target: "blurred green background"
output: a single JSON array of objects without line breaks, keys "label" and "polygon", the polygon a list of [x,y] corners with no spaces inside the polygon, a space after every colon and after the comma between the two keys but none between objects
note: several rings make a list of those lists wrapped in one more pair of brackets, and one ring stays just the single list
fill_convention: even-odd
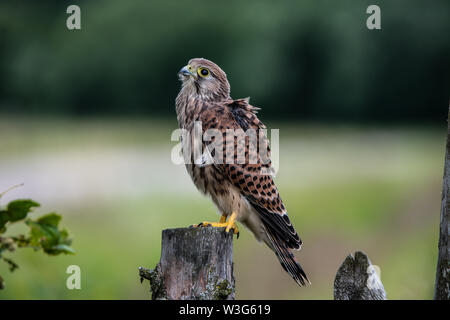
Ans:
[{"label": "blurred green background", "polygon": [[[214,206],[196,191],[183,167],[171,163],[171,132],[177,127],[174,100],[180,87],[175,73],[192,57],[205,57],[219,64],[228,74],[234,98],[251,96],[251,103],[262,108],[260,118],[270,128],[280,128],[280,167],[276,180],[286,206],[305,246],[297,255],[314,285],[299,289],[280,266],[275,256],[244,229],[235,244],[235,268],[238,299],[331,299],[335,272],[347,254],[362,249],[381,270],[381,277],[390,299],[430,299],[433,295],[437,250],[439,215],[449,93],[449,1],[302,1],[231,1],[224,3],[208,1],[108,1],[1,1],[0,5],[0,191],[23,181],[25,186],[10,192],[0,201],[3,206],[11,199],[31,197],[43,205],[34,215],[55,211],[63,215],[62,224],[73,234],[76,256],[48,257],[24,248],[12,255],[21,268],[10,275],[5,264],[0,264],[0,272],[8,286],[0,292],[0,299],[149,299],[148,284],[139,284],[137,266],[153,267],[159,259],[161,230],[216,219]],[[82,290],[66,290],[66,268],[73,263],[82,267]],[[371,4],[380,5],[382,31],[366,29],[366,7]],[[66,27],[68,4],[80,5],[82,30],[69,32]],[[12,227],[10,233],[22,232],[21,227]]]}]

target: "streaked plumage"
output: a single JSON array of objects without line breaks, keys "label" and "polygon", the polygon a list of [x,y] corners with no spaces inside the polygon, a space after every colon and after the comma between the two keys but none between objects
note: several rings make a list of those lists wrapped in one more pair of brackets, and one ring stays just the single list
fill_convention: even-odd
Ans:
[{"label": "streaked plumage", "polygon": [[[176,108],[179,127],[192,132],[196,121],[201,121],[203,133],[209,129],[215,129],[220,131],[224,142],[223,149],[223,155],[224,161],[217,161],[208,165],[196,164],[193,154],[191,158],[191,163],[185,166],[197,188],[203,193],[211,197],[221,214],[229,215],[234,211],[237,215],[237,220],[250,229],[257,239],[264,242],[274,251],[283,267],[299,285],[304,285],[309,282],[306,275],[292,254],[291,249],[299,250],[302,243],[289,218],[287,212],[272,178],[271,161],[263,162],[258,155],[257,161],[249,161],[253,153],[249,153],[249,139],[242,140],[225,134],[227,129],[244,130],[253,129],[259,132],[266,127],[256,116],[258,108],[251,106],[248,99],[233,100],[230,96],[230,87],[226,75],[221,68],[209,60],[197,58],[190,60],[188,65],[180,71],[180,80],[182,80],[182,87],[176,99]],[[237,160],[237,153],[243,146],[245,150],[245,163],[226,163],[225,159],[227,155]],[[210,142],[203,143],[203,147],[213,149],[215,139]],[[268,142],[264,135],[262,148],[268,146]]]}]

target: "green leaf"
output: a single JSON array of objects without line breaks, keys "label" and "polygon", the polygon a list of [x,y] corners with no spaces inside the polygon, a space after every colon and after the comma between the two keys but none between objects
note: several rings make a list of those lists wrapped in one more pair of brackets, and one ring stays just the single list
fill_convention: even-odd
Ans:
[{"label": "green leaf", "polygon": [[75,254],[75,250],[69,246],[65,244],[60,244],[51,248],[54,250],[58,253],[55,254],[61,253],[70,254]]},{"label": "green leaf", "polygon": [[30,237],[31,235],[31,244],[37,247],[42,246],[43,249],[51,247],[58,244],[60,236],[59,232],[56,227],[46,224],[41,224],[41,223],[29,220],[27,223],[31,228]]},{"label": "green leaf", "polygon": [[0,234],[6,231],[5,225],[9,220],[9,218],[8,211],[4,210],[0,210]]},{"label": "green leaf", "polygon": [[22,199],[20,200],[16,200],[9,203],[7,207],[7,210],[10,222],[14,222],[19,220],[24,219],[31,210],[31,208],[40,206],[40,204],[31,200],[26,199]]},{"label": "green leaf", "polygon": [[42,248],[44,252],[50,255],[56,255],[62,253],[69,254],[73,254],[76,252],[70,247],[71,241],[68,237],[68,233],[66,229],[58,230],[58,225],[62,218],[61,216],[55,213],[51,213],[41,217],[35,221],[29,219],[25,222],[31,228],[30,233],[30,244],[36,248]]},{"label": "green leaf", "polygon": [[37,223],[44,225],[48,225],[52,226],[57,227],[62,218],[61,216],[55,213],[51,213],[40,217],[37,221]]},{"label": "green leaf", "polygon": [[[2,256],[2,252],[8,250],[12,252],[17,248],[33,247],[35,250],[42,249],[47,255],[70,254],[75,254],[75,250],[70,247],[71,240],[66,229],[59,230],[58,226],[62,219],[61,215],[54,213],[50,213],[37,218],[36,220],[29,218],[24,221],[26,225],[30,228],[28,236],[22,235],[7,237],[0,237],[0,260],[6,262],[11,272],[19,267],[13,260]],[[41,206],[36,202],[28,199],[14,200],[8,204],[6,209],[0,209],[0,235],[6,231],[6,224],[9,222],[16,222],[25,219],[32,208]],[[5,285],[4,281],[0,275],[0,289],[4,289]]]}]

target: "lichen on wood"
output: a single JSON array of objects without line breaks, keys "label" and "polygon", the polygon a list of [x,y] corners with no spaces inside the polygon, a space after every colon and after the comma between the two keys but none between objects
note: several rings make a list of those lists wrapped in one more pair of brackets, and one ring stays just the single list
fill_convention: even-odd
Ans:
[{"label": "lichen on wood", "polygon": [[449,241],[450,235],[449,222],[450,200],[450,124],[450,109],[449,107],[447,140],[445,158],[443,179],[442,196],[440,220],[440,226],[438,248],[438,257],[434,298],[438,300],[450,300],[450,246]]},{"label": "lichen on wood", "polygon": [[334,284],[334,300],[385,300],[387,299],[384,287],[374,267],[365,253],[358,251],[353,255],[348,255],[338,270]]},{"label": "lichen on wood", "polygon": [[187,300],[230,300],[235,298],[235,285],[232,256],[233,248],[233,232],[226,233],[225,228],[199,227],[197,228],[189,228],[167,229],[162,231],[162,239],[161,258],[155,269],[151,270],[140,268],[139,273],[141,278],[149,279],[151,286],[152,299]]}]

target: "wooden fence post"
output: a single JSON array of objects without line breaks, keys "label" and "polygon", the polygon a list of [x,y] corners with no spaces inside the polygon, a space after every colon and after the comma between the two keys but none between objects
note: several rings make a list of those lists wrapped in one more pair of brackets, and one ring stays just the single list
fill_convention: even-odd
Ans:
[{"label": "wooden fence post", "polygon": [[202,227],[194,228],[165,229],[162,233],[162,239],[161,258],[155,269],[151,270],[140,267],[139,271],[141,278],[150,279],[152,299],[185,300],[233,300],[235,296],[235,282],[233,272],[233,232],[226,233],[224,228]]},{"label": "wooden fence post", "polygon": [[334,287],[334,300],[385,300],[387,299],[384,287],[374,267],[365,253],[358,251],[353,255],[348,255],[338,270],[335,278]]},{"label": "wooden fence post", "polygon": [[449,226],[450,196],[449,194],[450,188],[450,109],[449,107],[447,140],[446,149],[443,180],[442,195],[440,223],[440,233],[438,247],[438,251],[439,249],[436,275],[435,292],[434,298],[438,300],[450,300],[450,262],[449,257],[450,253],[449,238],[450,231]]}]

